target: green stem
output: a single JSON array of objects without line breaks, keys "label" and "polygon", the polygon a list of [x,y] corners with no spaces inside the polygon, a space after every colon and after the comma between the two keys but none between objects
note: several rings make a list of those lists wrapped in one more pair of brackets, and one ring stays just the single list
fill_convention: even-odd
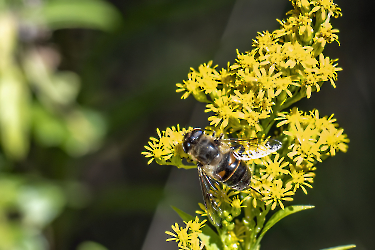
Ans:
[{"label": "green stem", "polygon": [[[271,205],[267,206],[266,207],[266,208],[262,214],[263,217],[262,224],[258,233],[262,230],[265,220],[265,217],[268,213],[270,211]],[[261,237],[258,237],[254,245],[254,248],[250,249],[252,250],[256,250],[260,248],[260,241],[261,241],[263,237],[261,234]]]},{"label": "green stem", "polygon": [[252,201],[253,198],[249,198],[244,201],[244,206],[245,206],[244,210],[245,216],[244,220],[244,224],[247,229],[246,235],[248,236],[245,239],[244,245],[244,249],[249,250],[252,248],[252,244],[254,240],[254,233],[255,227],[256,225],[254,219],[256,210],[253,208]]},{"label": "green stem", "polygon": [[[266,220],[266,216],[270,210],[271,206],[265,206],[264,204],[263,208],[264,208],[262,212],[259,213],[259,215],[257,215],[257,224],[254,231],[256,237],[262,230]],[[256,239],[250,250],[258,250],[260,247],[260,241],[262,237],[260,238],[256,238],[255,236]]]},{"label": "green stem", "polygon": [[266,129],[265,128],[264,133],[266,136],[269,132],[269,131],[273,125],[275,121],[275,115],[269,124],[268,122]]},{"label": "green stem", "polygon": [[275,108],[274,106],[273,111],[269,118],[268,118],[263,121],[262,122],[262,127],[266,129],[263,130],[264,135],[266,135],[268,134],[270,129],[274,123],[279,110],[280,110],[280,104],[278,103],[276,103]]},{"label": "green stem", "polygon": [[294,94],[292,98],[291,98],[282,105],[279,110],[282,110],[287,108],[296,102],[300,100],[304,97],[306,96],[303,92],[299,91],[299,93]]}]

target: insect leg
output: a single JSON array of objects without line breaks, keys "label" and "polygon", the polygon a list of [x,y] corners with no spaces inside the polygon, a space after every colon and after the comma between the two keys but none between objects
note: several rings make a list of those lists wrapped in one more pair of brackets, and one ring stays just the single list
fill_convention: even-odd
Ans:
[{"label": "insect leg", "polygon": [[259,192],[261,191],[259,191],[251,186],[250,185],[250,189],[251,189],[259,194],[263,197],[265,196],[261,193]]},{"label": "insect leg", "polygon": [[212,224],[216,226],[220,226],[221,224],[221,219],[222,211],[216,198],[214,195],[214,192],[219,192],[218,187],[219,187],[219,183],[215,180],[206,175],[202,168],[202,164],[198,164],[198,174],[201,186],[202,193],[206,209],[207,215]]},{"label": "insect leg", "polygon": [[239,144],[234,144],[236,145],[231,146],[231,148],[234,152],[235,150],[237,154],[242,155],[245,151],[245,147],[243,145]]}]

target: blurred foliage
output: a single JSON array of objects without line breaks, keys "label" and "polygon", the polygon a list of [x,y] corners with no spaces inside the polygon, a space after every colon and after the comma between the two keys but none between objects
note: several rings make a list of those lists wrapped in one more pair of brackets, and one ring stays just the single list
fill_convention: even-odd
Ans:
[{"label": "blurred foliage", "polygon": [[[60,54],[49,41],[53,30],[64,28],[92,28],[104,31],[113,31],[121,22],[120,15],[114,7],[104,1],[77,1],[55,0],[46,1],[24,0],[0,0],[0,136],[3,173],[0,177],[0,250],[27,249],[34,250],[51,249],[44,230],[62,211],[67,202],[78,205],[77,198],[83,189],[77,184],[70,192],[65,192],[69,184],[59,184],[20,173],[10,175],[5,172],[12,172],[11,168],[6,169],[4,165],[13,166],[17,163],[25,162],[34,141],[41,147],[59,147],[71,156],[81,156],[98,148],[106,131],[106,124],[102,115],[97,111],[83,106],[76,101],[80,90],[80,78],[75,72],[59,70]],[[80,249],[105,249],[94,242],[81,245]]]},{"label": "blurred foliage", "polygon": [[2,38],[0,42],[0,129],[1,145],[6,156],[14,160],[22,159],[27,155],[29,148],[30,133],[34,134],[38,142],[44,146],[57,146],[62,148],[72,155],[82,155],[96,148],[105,132],[105,123],[103,118],[96,112],[80,106],[76,101],[80,88],[80,79],[74,72],[57,70],[61,55],[47,43],[42,44],[54,29],[72,27],[84,27],[99,28],[103,30],[111,30],[118,23],[119,15],[110,5],[102,1],[4,1],[0,2],[0,34]]},{"label": "blurred foliage", "polygon": [[77,250],[105,250],[108,249],[103,246],[95,242],[90,241],[86,241],[82,243],[78,246]]},{"label": "blurred foliage", "polygon": [[0,249],[21,249],[34,250],[48,249],[48,244],[43,234],[43,229],[54,219],[60,214],[65,204],[65,198],[61,189],[55,184],[37,180],[33,180],[23,177],[8,175],[4,175],[0,177],[0,188],[1,192],[0,199]]}]

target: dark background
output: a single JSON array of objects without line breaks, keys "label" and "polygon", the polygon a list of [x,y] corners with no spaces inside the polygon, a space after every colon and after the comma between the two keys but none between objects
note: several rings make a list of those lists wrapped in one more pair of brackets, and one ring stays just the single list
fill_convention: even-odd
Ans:
[{"label": "dark background", "polygon": [[[52,223],[53,239],[52,249],[75,249],[80,242],[90,240],[100,243],[109,249],[177,249],[176,243],[165,242],[165,233],[174,222],[182,223],[169,205],[173,205],[192,214],[198,208],[197,203],[202,201],[196,170],[179,170],[171,166],[147,165],[147,160],[140,154],[149,137],[156,136],[156,128],[164,129],[168,126],[176,125],[197,127],[208,125],[203,105],[198,103],[191,97],[186,100],[180,100],[181,94],[175,92],[175,84],[187,78],[190,66],[196,68],[212,59],[220,68],[235,60],[237,48],[241,52],[250,50],[257,31],[273,30],[279,27],[275,19],[283,19],[291,6],[287,0],[204,0],[154,0],[130,1],[110,0],[112,4],[122,13],[124,24],[118,31],[111,33],[80,29],[61,30],[54,32],[51,40],[63,56],[61,68],[77,72],[81,77],[83,86],[79,98],[80,102],[102,112],[108,121],[108,133],[103,144],[97,152],[59,164],[62,169],[51,169],[42,165],[38,166],[46,178],[57,179],[62,175],[66,178],[76,179],[88,187],[88,202],[86,207],[81,209],[68,208]],[[358,249],[375,249],[374,182],[375,171],[374,100],[374,26],[374,1],[359,0],[353,1],[335,0],[342,9],[343,16],[332,21],[333,26],[340,30],[339,36],[340,46],[335,42],[327,45],[324,53],[331,58],[339,58],[339,64],[344,70],[338,73],[337,89],[326,83],[320,93],[313,93],[311,99],[302,101],[297,105],[305,111],[317,108],[322,116],[334,114],[350,139],[349,150],[346,154],[341,153],[319,165],[313,188],[308,190],[308,196],[299,191],[291,205],[316,205],[314,209],[298,213],[283,220],[268,232],[262,242],[262,249],[318,249],[348,244],[356,244]]]}]

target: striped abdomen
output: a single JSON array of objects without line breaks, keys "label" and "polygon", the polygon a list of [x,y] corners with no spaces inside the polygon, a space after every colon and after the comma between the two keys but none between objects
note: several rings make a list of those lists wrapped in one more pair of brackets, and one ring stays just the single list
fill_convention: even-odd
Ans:
[{"label": "striped abdomen", "polygon": [[227,152],[229,153],[224,154],[214,173],[215,179],[234,189],[239,190],[244,190],[249,188],[250,186],[251,175],[250,171],[244,162],[235,158],[232,152]]}]

